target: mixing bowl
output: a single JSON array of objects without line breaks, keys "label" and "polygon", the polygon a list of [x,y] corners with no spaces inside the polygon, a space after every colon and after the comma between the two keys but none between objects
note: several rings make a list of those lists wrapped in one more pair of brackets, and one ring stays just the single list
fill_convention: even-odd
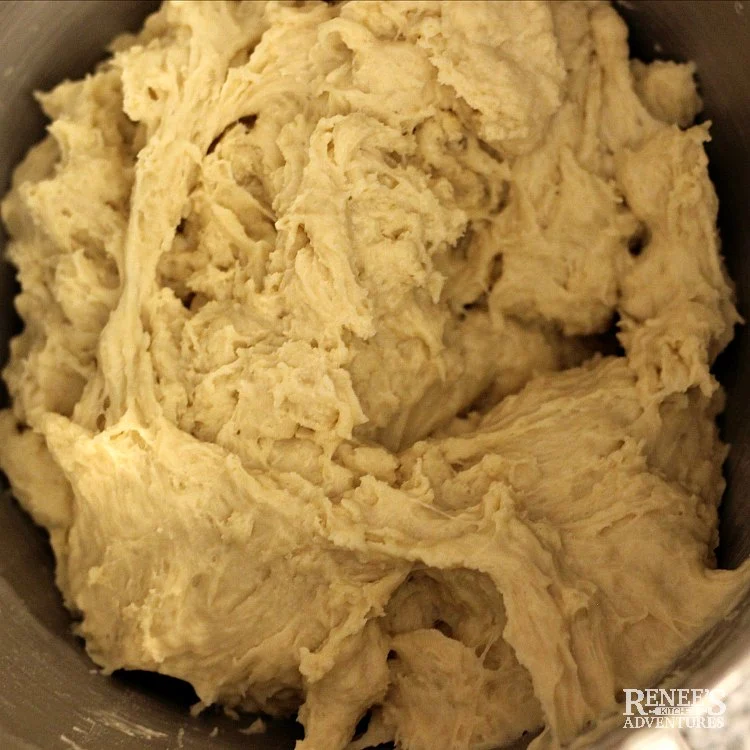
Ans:
[{"label": "mixing bowl", "polygon": [[[190,686],[170,678],[134,673],[102,677],[86,656],[81,642],[70,633],[70,621],[53,584],[53,561],[44,536],[6,493],[0,500],[0,743],[2,750],[129,750],[137,748],[260,748],[271,750],[291,747],[300,730],[290,722],[273,723],[264,735],[243,734],[250,720],[235,721],[215,712],[192,718],[186,709],[196,698]],[[750,191],[750,9],[740,2],[642,0],[618,6],[631,27],[631,50],[643,60],[658,57],[697,61],[706,117],[713,121],[713,140],[708,146],[712,173],[721,201],[720,226],[727,264],[737,286],[740,314],[750,320],[750,212],[746,204]],[[41,138],[45,122],[30,92],[49,88],[64,78],[83,76],[102,56],[106,43],[120,31],[137,28],[156,3],[107,0],[65,1],[0,2],[0,193],[7,189],[11,171],[28,147]],[[721,511],[719,563],[735,568],[750,551],[750,332],[744,326],[717,366],[728,393],[728,408],[721,427],[732,447],[726,467],[728,485]],[[720,687],[730,694],[726,733],[705,729],[700,747],[720,748],[743,742],[742,706],[750,701],[750,596],[735,614],[721,623],[688,653],[679,665],[681,684],[704,688]],[[11,267],[0,267],[0,361],[6,361],[9,338],[19,326],[12,309],[14,281]],[[620,729],[586,743],[598,747],[656,747],[650,734]],[[659,748],[680,747],[680,737],[659,735]]]}]

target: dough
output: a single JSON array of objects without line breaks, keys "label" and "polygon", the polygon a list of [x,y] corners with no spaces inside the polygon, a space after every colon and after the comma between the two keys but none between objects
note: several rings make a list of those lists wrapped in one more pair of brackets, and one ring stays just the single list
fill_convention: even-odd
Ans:
[{"label": "dough", "polygon": [[[745,592],[750,570],[716,570],[717,516],[726,451],[714,425],[724,397],[709,369],[739,320],[719,252],[715,193],[707,174],[707,126],[688,127],[699,105],[690,66],[629,64],[625,25],[612,8],[595,2],[401,2],[338,3],[171,2],[149,18],[140,34],[119,37],[96,73],[38,96],[51,122],[48,138],[30,151],[1,207],[22,289],[15,303],[25,323],[5,373],[13,404],[0,418],[0,462],[23,506],[50,531],[60,589],[94,660],[106,669],[154,670],[192,682],[202,703],[300,717],[306,733],[297,750],[355,749],[392,739],[408,750],[494,747],[543,729],[536,746],[558,746],[615,706],[621,688],[649,685]],[[358,721],[370,710],[368,732],[350,744]]]}]

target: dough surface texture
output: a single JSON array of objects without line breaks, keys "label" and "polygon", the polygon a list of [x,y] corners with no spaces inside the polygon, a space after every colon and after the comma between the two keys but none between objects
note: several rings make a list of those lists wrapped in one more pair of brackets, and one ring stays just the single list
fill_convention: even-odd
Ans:
[{"label": "dough surface texture", "polygon": [[[724,399],[710,368],[739,321],[718,246],[716,195],[707,173],[708,126],[690,126],[700,106],[690,65],[630,63],[625,25],[611,6],[597,3],[373,1],[339,3],[167,2],[136,35],[120,36],[96,72],[37,97],[51,122],[48,135],[21,163],[1,210],[22,289],[15,303],[25,323],[4,373],[13,406],[0,414],[0,463],[22,505],[51,533],[59,586],[93,660],[106,669],[152,670],[190,681],[202,702],[285,717],[298,712],[306,733],[297,750],[355,750],[391,740],[407,750],[490,749],[540,731],[534,747],[558,747],[612,709],[622,688],[651,686],[678,655],[743,595],[749,571],[716,569],[717,515],[725,453],[715,423]],[[355,726],[370,711],[367,733],[354,740]]]}]

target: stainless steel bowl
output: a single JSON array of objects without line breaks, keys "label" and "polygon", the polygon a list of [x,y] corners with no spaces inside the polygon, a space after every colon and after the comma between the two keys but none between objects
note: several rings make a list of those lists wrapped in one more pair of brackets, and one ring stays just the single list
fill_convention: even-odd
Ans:
[{"label": "stainless steel bowl", "polygon": [[[70,621],[53,584],[53,561],[44,535],[8,497],[0,499],[0,749],[9,750],[121,750],[183,748],[290,748],[299,731],[290,723],[272,724],[267,734],[249,736],[238,731],[250,722],[236,722],[217,713],[191,718],[186,708],[196,699],[190,687],[175,680],[135,673],[106,678],[97,673],[78,640],[70,634]],[[750,3],[697,0],[640,0],[619,6],[631,29],[631,49],[641,59],[665,58],[697,61],[707,117],[713,121],[713,140],[708,146],[712,173],[721,201],[720,225],[728,267],[737,285],[740,313],[750,321],[750,83]],[[30,92],[49,88],[63,78],[83,76],[102,56],[106,43],[120,31],[135,28],[157,4],[149,1],[88,0],[74,1],[0,2],[0,193],[7,189],[11,171],[29,146],[41,139],[45,122]],[[750,552],[750,332],[744,327],[717,366],[730,397],[722,429],[732,448],[726,468],[728,485],[721,512],[719,559],[721,566],[736,567]],[[683,659],[683,683],[699,687],[722,687],[750,703],[750,596],[733,618],[720,624]],[[18,326],[12,310],[14,284],[12,268],[0,266],[0,361],[7,359],[8,341]],[[625,729],[594,741],[597,747],[633,745],[636,733]],[[726,739],[716,734],[705,747],[726,747]]]}]

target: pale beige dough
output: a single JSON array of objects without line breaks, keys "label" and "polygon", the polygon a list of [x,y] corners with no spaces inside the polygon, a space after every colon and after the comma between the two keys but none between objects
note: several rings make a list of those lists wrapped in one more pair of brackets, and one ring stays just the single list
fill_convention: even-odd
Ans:
[{"label": "pale beige dough", "polygon": [[[718,250],[715,192],[707,176],[706,127],[689,127],[699,107],[691,66],[629,63],[625,26],[609,5],[589,2],[166,3],[138,35],[116,39],[113,56],[83,81],[64,83],[39,98],[53,124],[19,168],[1,209],[22,288],[16,304],[26,324],[4,375],[14,403],[0,418],[0,462],[25,508],[50,531],[60,587],[93,659],[103,667],[153,670],[191,681],[202,701],[282,716],[298,712],[306,732],[298,750],[361,748],[389,739],[410,750],[490,748],[542,730],[535,747],[555,747],[613,708],[620,688],[651,685],[681,651],[743,595],[750,572],[714,569],[724,448],[714,425],[724,398],[709,369],[739,320]],[[372,708],[368,734],[350,744],[359,719]]]}]

